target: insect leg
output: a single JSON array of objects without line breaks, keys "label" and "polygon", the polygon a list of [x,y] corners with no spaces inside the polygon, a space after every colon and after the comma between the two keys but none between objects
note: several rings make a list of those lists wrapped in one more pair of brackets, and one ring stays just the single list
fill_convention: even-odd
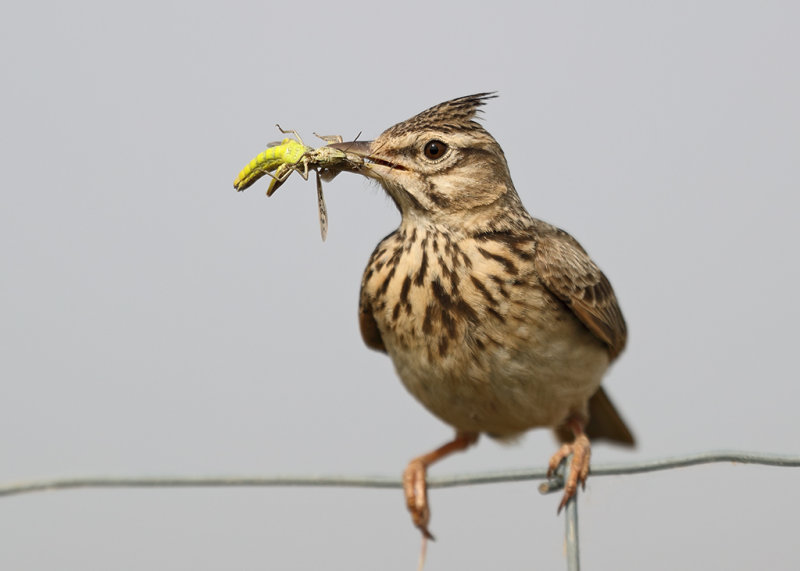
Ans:
[{"label": "insect leg", "polygon": [[271,196],[287,179],[291,173],[295,169],[294,165],[281,164],[274,173],[276,174],[268,173],[272,180],[267,190],[267,196]]},{"label": "insect leg", "polygon": [[303,180],[308,180],[309,166],[310,160],[307,153],[305,153],[301,161],[302,165],[304,170],[300,171],[295,164],[295,170],[305,179]]},{"label": "insect leg", "polygon": [[305,146],[299,134],[294,130],[285,130],[278,124],[276,124],[276,126],[282,134],[293,134],[301,145]]},{"label": "insect leg", "polygon": [[335,143],[342,143],[343,139],[341,135],[320,135],[315,132],[313,134],[320,139],[328,143],[328,144]]}]

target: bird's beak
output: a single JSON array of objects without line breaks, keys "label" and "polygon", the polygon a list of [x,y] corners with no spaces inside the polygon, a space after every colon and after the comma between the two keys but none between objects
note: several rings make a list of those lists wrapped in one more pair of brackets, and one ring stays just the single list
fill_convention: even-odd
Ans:
[{"label": "bird's beak", "polygon": [[384,180],[392,175],[395,170],[406,171],[405,167],[391,161],[389,157],[382,156],[380,152],[380,148],[376,148],[373,141],[354,141],[350,142],[332,143],[327,146],[354,156],[358,158],[359,167],[355,171],[365,176],[379,180]]}]

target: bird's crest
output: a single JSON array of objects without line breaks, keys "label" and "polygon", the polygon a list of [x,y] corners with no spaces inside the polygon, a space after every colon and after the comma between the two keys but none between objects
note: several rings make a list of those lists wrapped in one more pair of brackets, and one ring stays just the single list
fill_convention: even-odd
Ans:
[{"label": "bird's crest", "polygon": [[402,135],[408,132],[432,128],[447,131],[472,130],[481,126],[473,119],[487,100],[497,97],[496,92],[485,92],[457,98],[436,105],[388,129],[385,134],[396,136]]}]

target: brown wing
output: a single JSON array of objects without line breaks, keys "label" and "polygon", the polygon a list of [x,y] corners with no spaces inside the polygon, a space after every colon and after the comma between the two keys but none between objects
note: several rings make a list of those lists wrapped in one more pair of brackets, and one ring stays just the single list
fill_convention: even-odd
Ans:
[{"label": "brown wing", "polygon": [[[554,229],[543,234],[538,243],[535,258],[535,267],[544,285],[570,308],[578,318],[593,334],[606,343],[612,360],[624,349],[627,337],[626,325],[614,292],[608,280],[576,240],[564,231]],[[589,400],[589,422],[586,428],[587,435],[593,439],[603,438],[625,445],[634,446],[634,438],[602,387]],[[562,429],[556,429],[557,434],[563,441],[571,441],[573,436]]]},{"label": "brown wing", "polygon": [[369,280],[384,266],[385,262],[379,259],[386,253],[390,243],[394,243],[394,249],[401,248],[402,242],[395,239],[400,229],[396,229],[381,240],[373,251],[362,276],[359,300],[359,325],[362,338],[366,345],[372,349],[384,352],[387,351],[373,313],[372,304],[373,299],[367,292]]},{"label": "brown wing", "polygon": [[608,345],[610,356],[613,361],[624,348],[627,336],[626,325],[615,295],[609,281],[575,239],[562,230],[555,230],[542,234],[537,244],[534,263],[537,272],[542,282],[555,296],[564,301],[583,324],[596,336]]},{"label": "brown wing", "polygon": [[359,309],[359,325],[362,338],[367,346],[375,350],[386,352],[386,349],[381,337],[376,321],[369,306],[362,303]]}]

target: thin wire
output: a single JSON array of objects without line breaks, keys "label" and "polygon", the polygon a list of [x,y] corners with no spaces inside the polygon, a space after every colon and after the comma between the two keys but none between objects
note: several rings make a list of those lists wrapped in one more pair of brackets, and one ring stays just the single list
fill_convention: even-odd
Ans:
[{"label": "thin wire", "polygon": [[[191,476],[159,477],[92,477],[58,478],[0,485],[0,497],[51,490],[83,488],[160,488],[183,487],[336,487],[359,488],[401,488],[402,484],[399,478],[359,476],[304,476],[289,475],[276,477],[218,476],[201,477]],[[590,474],[594,477],[600,476],[634,474],[719,462],[730,462],[785,467],[800,467],[800,456],[795,456],[725,451],[718,451],[642,462],[592,467]],[[429,488],[444,488],[483,484],[524,481],[545,478],[547,469],[541,468],[434,477],[428,479]],[[540,491],[546,493],[558,490],[562,484],[560,478],[553,478],[540,485]]]},{"label": "thin wire", "polygon": [[[567,571],[580,571],[578,520],[578,511],[577,492],[567,502],[565,508],[565,540]],[[569,466],[559,470],[558,473],[563,479],[571,472],[573,456],[569,456]]]}]

